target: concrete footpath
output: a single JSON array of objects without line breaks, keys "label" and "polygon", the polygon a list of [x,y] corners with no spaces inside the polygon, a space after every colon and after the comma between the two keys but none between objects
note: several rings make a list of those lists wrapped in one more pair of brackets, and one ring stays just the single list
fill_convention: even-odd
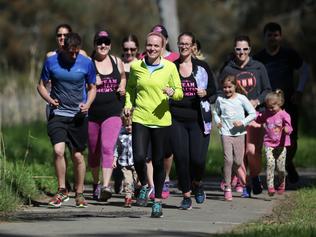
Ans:
[{"label": "concrete footpath", "polygon": [[[279,199],[286,198],[286,194],[281,196],[276,194],[274,197],[269,197],[266,190],[261,194],[249,199],[240,198],[240,194],[235,192],[233,202],[224,202],[223,193],[219,188],[219,179],[212,178],[204,182],[207,195],[207,200],[201,205],[196,204],[193,197],[193,209],[187,211],[177,209],[181,199],[181,194],[176,188],[172,188],[172,194],[164,203],[163,207],[164,217],[157,219],[150,218],[151,208],[151,204],[147,207],[141,207],[123,208],[124,200],[123,195],[114,195],[107,203],[97,202],[91,199],[91,189],[87,188],[86,196],[90,205],[86,208],[75,208],[74,199],[72,198],[58,209],[49,209],[44,201],[30,207],[26,207],[20,212],[16,213],[10,222],[0,223],[0,236],[115,236],[121,236],[142,237],[149,236],[153,237],[164,236],[209,236],[213,233],[220,233],[228,231],[240,224],[255,220],[272,213],[273,207]],[[301,178],[299,183],[295,185],[288,185],[288,193],[292,192],[296,189],[314,184],[316,184],[316,171],[305,171],[301,173]]]}]

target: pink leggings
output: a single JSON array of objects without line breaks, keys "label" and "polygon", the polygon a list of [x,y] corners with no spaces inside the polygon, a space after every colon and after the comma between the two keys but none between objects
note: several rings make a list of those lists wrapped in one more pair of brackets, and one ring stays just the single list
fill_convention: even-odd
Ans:
[{"label": "pink leggings", "polygon": [[102,156],[102,168],[112,168],[113,156],[116,143],[120,130],[122,125],[121,118],[117,116],[111,117],[101,122],[95,122],[89,121],[88,126],[88,150],[89,148],[88,163],[90,168],[97,168],[100,164],[100,159]]}]

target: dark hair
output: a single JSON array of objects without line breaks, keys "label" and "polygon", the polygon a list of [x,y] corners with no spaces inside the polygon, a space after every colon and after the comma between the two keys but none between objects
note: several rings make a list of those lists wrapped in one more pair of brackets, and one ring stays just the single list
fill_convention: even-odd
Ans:
[{"label": "dark hair", "polygon": [[133,34],[130,34],[126,36],[122,39],[122,41],[121,45],[123,49],[123,45],[125,42],[132,41],[134,42],[137,48],[139,48],[139,42],[137,37]]},{"label": "dark hair", "polygon": [[187,36],[191,37],[192,41],[192,44],[195,44],[196,43],[196,39],[193,33],[191,32],[182,32],[178,37],[178,43],[180,39],[182,36]]},{"label": "dark hair", "polygon": [[242,94],[246,95],[247,93],[245,89],[240,85],[240,82],[239,84],[235,75],[228,75],[223,78],[225,79],[222,79],[221,84],[222,85],[226,82],[231,82],[234,86],[235,84],[236,90],[236,92]]},{"label": "dark hair", "polygon": [[69,49],[73,47],[77,48],[81,46],[81,38],[78,33],[72,33],[74,32],[67,34],[67,36],[65,38],[64,45],[64,49]]},{"label": "dark hair", "polygon": [[62,23],[64,24],[59,24],[55,29],[55,34],[57,34],[60,28],[66,28],[70,34],[72,31],[72,29],[70,25],[68,24]]},{"label": "dark hair", "polygon": [[280,25],[281,24],[279,24],[275,22],[271,22],[267,23],[264,27],[263,32],[264,35],[267,31],[275,32],[276,31],[280,32],[281,35],[282,33],[282,29]]},{"label": "dark hair", "polygon": [[245,35],[239,35],[235,37],[234,41],[234,45],[235,47],[236,43],[242,41],[246,41],[248,44],[250,48],[251,46],[251,44],[249,36]]}]

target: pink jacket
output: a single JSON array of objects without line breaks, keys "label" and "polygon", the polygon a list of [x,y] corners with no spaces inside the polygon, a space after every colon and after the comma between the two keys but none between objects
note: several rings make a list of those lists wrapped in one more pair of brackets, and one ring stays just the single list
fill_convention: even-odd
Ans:
[{"label": "pink jacket", "polygon": [[[289,114],[284,110],[280,110],[279,112],[275,113],[272,112],[268,110],[267,110],[261,114],[257,117],[256,122],[263,124],[264,124],[265,130],[264,141],[264,145],[268,147],[274,147],[272,148],[279,147],[290,146],[291,144],[290,140],[290,136],[289,136],[293,130],[292,126],[291,125],[291,119]],[[287,128],[287,134],[284,130],[284,128]]]}]

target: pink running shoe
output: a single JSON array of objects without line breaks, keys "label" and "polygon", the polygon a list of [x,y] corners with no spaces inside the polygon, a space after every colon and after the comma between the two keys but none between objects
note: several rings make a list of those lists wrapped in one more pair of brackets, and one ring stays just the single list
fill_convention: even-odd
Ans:
[{"label": "pink running shoe", "polygon": [[169,197],[170,193],[169,188],[169,183],[170,185],[169,181],[165,181],[163,187],[162,193],[162,197],[163,199],[167,199]]},{"label": "pink running shoe", "polygon": [[154,187],[150,187],[148,193],[148,195],[149,199],[154,200],[155,198],[155,191]]},{"label": "pink running shoe", "polygon": [[231,188],[225,188],[224,195],[225,200],[228,201],[232,201],[233,197],[232,199],[232,192]]},{"label": "pink running shoe", "polygon": [[275,188],[273,187],[269,187],[268,190],[268,195],[270,196],[274,196],[275,192]]},{"label": "pink running shoe", "polygon": [[285,192],[285,181],[281,183],[278,188],[277,191],[278,194],[281,195]]}]

